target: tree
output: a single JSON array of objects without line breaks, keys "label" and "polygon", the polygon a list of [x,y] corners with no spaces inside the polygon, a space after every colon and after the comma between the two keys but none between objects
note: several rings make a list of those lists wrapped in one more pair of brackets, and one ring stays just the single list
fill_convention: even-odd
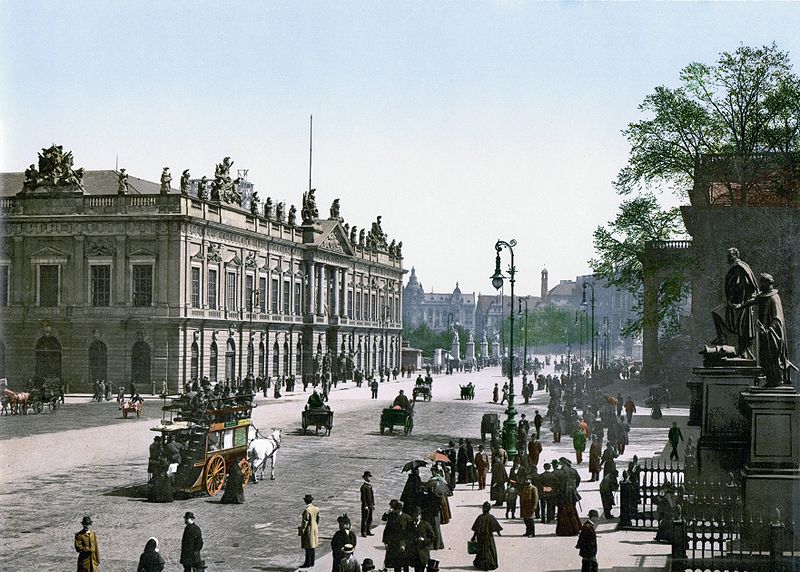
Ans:
[{"label": "tree", "polygon": [[[632,335],[641,331],[642,321],[644,264],[645,246],[648,241],[669,240],[683,230],[678,207],[662,211],[655,196],[650,194],[623,201],[615,220],[608,223],[607,227],[599,226],[594,233],[594,242],[596,254],[589,262],[595,276],[608,284],[632,293],[636,300],[635,317],[628,322],[622,331],[623,335]],[[685,299],[687,286],[679,273],[669,273],[659,292],[659,322],[666,321],[677,327],[677,311]]]}]

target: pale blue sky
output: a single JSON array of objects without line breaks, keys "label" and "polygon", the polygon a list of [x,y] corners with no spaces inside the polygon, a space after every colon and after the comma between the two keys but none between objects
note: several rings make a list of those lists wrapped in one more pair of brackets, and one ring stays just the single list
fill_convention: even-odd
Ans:
[{"label": "pale blue sky", "polygon": [[621,129],[638,117],[637,104],[659,84],[676,85],[679,70],[691,61],[713,62],[720,51],[776,41],[800,66],[800,3],[670,3],[396,2],[0,2],[0,171],[23,171],[41,148],[55,142],[73,151],[78,167],[112,169],[116,158],[134,176],[157,181],[163,165],[178,173],[188,167],[194,176],[213,175],[214,164],[231,155],[236,167],[248,168],[261,197],[299,205],[308,177],[308,115],[314,114],[314,184],[323,214],[333,199],[340,197],[344,219],[363,228],[382,213],[384,231],[403,241],[406,267],[414,265],[426,290],[450,291],[458,280],[463,290],[490,293],[495,240],[517,238],[518,291],[539,294],[539,270],[546,265],[552,283],[588,271],[592,230],[614,216],[619,200],[609,184],[628,156]]}]

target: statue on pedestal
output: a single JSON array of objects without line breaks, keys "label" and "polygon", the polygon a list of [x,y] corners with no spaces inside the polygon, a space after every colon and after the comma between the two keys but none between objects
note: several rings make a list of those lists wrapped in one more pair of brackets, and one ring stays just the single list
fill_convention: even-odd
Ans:
[{"label": "statue on pedestal", "polygon": [[285,206],[283,202],[279,202],[276,206],[276,212],[275,216],[277,221],[280,222],[284,222],[285,216]]},{"label": "statue on pedestal", "polygon": [[264,217],[268,220],[272,220],[273,210],[273,203],[271,197],[268,196],[265,201],[264,206],[263,213],[264,211]]},{"label": "statue on pedestal", "polygon": [[208,179],[204,175],[198,183],[197,195],[199,199],[205,200],[208,199],[207,188]]},{"label": "statue on pedestal", "polygon": [[182,174],[180,181],[180,191],[182,195],[188,195],[190,175],[189,169],[185,169]]},{"label": "statue on pedestal", "polygon": [[168,194],[170,189],[172,178],[169,167],[164,167],[161,174],[160,183],[160,194],[164,195]]},{"label": "statue on pedestal", "polygon": [[257,191],[254,191],[251,197],[250,202],[250,210],[251,214],[256,215],[258,214],[258,209],[260,201]]},{"label": "statue on pedestal", "polygon": [[351,245],[355,246],[357,243],[357,226],[353,225],[350,230],[350,234],[349,238]]},{"label": "statue on pedestal", "polygon": [[123,195],[127,194],[128,186],[128,176],[124,168],[119,170],[118,177],[118,195]]},{"label": "statue on pedestal", "polygon": [[338,220],[343,221],[340,215],[340,198],[335,198],[330,208],[330,218],[334,220]]},{"label": "statue on pedestal", "polygon": [[295,226],[296,222],[296,214],[297,210],[295,206],[291,205],[288,212],[288,225],[291,226]]},{"label": "statue on pedestal", "polygon": [[748,264],[739,259],[739,251],[735,248],[728,248],[727,252],[730,268],[725,276],[724,289],[726,304],[715,307],[712,311],[712,316],[717,334],[717,338],[711,343],[715,345],[726,345],[735,346],[736,356],[744,358],[752,358],[750,350],[755,333],[751,309],[741,306],[756,294],[758,287],[755,275]]}]

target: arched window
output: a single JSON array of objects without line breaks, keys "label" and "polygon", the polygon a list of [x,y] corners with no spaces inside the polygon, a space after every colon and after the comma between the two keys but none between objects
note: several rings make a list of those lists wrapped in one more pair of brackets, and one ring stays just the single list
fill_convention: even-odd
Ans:
[{"label": "arched window", "polygon": [[190,375],[190,379],[193,381],[198,380],[199,374],[199,348],[197,342],[193,342],[191,348]]},{"label": "arched window", "polygon": [[132,382],[137,385],[146,386],[151,383],[151,347],[145,342],[141,340],[133,344],[131,355],[131,372]]},{"label": "arched window", "polygon": [[279,375],[279,365],[280,367],[279,360],[280,355],[279,346],[276,339],[273,346],[273,354],[272,358],[273,362],[273,366],[272,375],[277,378]]},{"label": "arched window", "polygon": [[46,378],[61,377],[62,363],[61,344],[54,336],[48,335],[39,339],[35,348],[35,375]]},{"label": "arched window", "polygon": [[108,380],[107,363],[107,347],[101,340],[95,340],[90,345],[88,351],[88,363],[89,381],[92,383],[97,380]]},{"label": "arched window", "polygon": [[259,344],[259,368],[258,366],[259,375],[263,378],[266,374],[266,346],[263,340]]},{"label": "arched window", "polygon": [[236,374],[235,361],[236,363],[236,350],[235,343],[232,337],[229,337],[227,343],[227,347],[225,357],[225,374],[226,380],[235,380]]},{"label": "arched window", "polygon": [[218,378],[218,347],[216,341],[212,341],[210,349],[209,372],[209,379],[211,383],[216,383]]}]

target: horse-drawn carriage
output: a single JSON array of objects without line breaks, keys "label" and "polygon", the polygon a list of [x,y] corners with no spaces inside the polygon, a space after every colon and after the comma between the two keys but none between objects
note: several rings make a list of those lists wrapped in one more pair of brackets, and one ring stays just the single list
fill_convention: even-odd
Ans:
[{"label": "horse-drawn carriage", "polygon": [[418,381],[412,391],[412,397],[415,402],[419,397],[426,401],[430,401],[432,397],[432,383],[428,381],[424,381],[420,382]]},{"label": "horse-drawn carriage", "polygon": [[248,459],[248,444],[255,436],[255,428],[251,426],[252,395],[234,397],[204,400],[190,399],[185,396],[172,400],[172,404],[164,406],[164,411],[170,413],[171,420],[162,420],[161,424],[150,429],[162,435],[162,442],[176,441],[180,446],[180,461],[169,465],[168,474],[172,475],[172,486],[174,491],[192,494],[204,491],[212,497],[220,491],[233,464],[238,464],[244,477],[245,485],[250,481],[251,465]]},{"label": "horse-drawn carriage", "polygon": [[123,418],[127,418],[129,414],[135,414],[138,419],[141,415],[143,403],[143,400],[124,400],[120,403],[119,408],[122,412]]},{"label": "horse-drawn carriage", "polygon": [[55,379],[49,381],[41,378],[29,381],[29,389],[24,392],[15,392],[8,389],[5,378],[0,385],[2,392],[2,411],[6,413],[27,415],[29,409],[35,414],[41,413],[45,407],[51,412],[55,412],[60,406],[64,398],[64,394],[60,381]]},{"label": "horse-drawn carriage", "polygon": [[490,434],[492,440],[496,440],[500,433],[501,425],[499,417],[497,413],[490,413],[492,412],[483,414],[481,425],[481,438],[484,442],[486,438],[486,434]]},{"label": "horse-drawn carriage", "polygon": [[308,427],[314,427],[317,434],[321,428],[325,428],[325,435],[330,436],[331,431],[333,424],[333,412],[326,406],[321,407],[309,407],[302,412],[302,425],[303,433],[306,434]]},{"label": "horse-drawn carriage", "polygon": [[475,386],[471,382],[466,385],[460,385],[460,399],[465,400],[473,400],[475,395]]},{"label": "horse-drawn carriage", "polygon": [[394,427],[403,427],[404,434],[407,435],[413,430],[413,406],[408,409],[404,409],[397,406],[383,409],[380,420],[380,433],[383,434],[386,429],[393,433]]}]

